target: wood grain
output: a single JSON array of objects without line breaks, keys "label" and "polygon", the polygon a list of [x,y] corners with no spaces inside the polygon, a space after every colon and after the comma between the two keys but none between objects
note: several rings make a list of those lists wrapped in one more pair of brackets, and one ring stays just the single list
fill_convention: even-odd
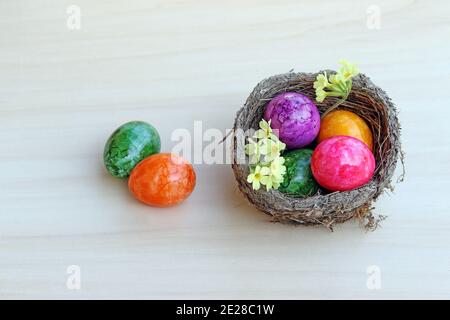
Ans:
[{"label": "wood grain", "polygon": [[[446,1],[296,1],[292,0],[200,1],[17,0],[0,2],[0,169],[0,299],[25,298],[217,298],[284,298],[288,299],[333,298],[450,298],[450,218],[448,192],[450,177],[450,111],[446,94],[450,80],[450,19],[450,4]],[[335,67],[341,57],[359,62],[361,70],[387,91],[400,109],[407,169],[406,181],[398,186],[394,194],[385,196],[377,202],[377,212],[390,216],[378,231],[367,234],[353,222],[340,227],[333,233],[320,229],[271,224],[269,218],[251,208],[237,191],[229,165],[195,165],[199,182],[193,196],[180,206],[163,210],[142,206],[131,197],[124,182],[108,176],[102,166],[103,146],[111,131],[124,122],[137,119],[150,122],[161,131],[163,150],[170,151],[174,145],[170,134],[177,128],[193,129],[194,120],[201,120],[204,128],[230,129],[235,114],[255,84],[265,77],[293,69],[297,71],[313,71]],[[68,265],[81,267],[81,290],[69,290],[66,286]],[[67,7],[74,4],[81,8],[81,30],[67,29]],[[371,291],[367,286],[367,267],[379,266],[382,288]],[[375,5],[380,11],[380,29],[367,28],[368,8]]]}]

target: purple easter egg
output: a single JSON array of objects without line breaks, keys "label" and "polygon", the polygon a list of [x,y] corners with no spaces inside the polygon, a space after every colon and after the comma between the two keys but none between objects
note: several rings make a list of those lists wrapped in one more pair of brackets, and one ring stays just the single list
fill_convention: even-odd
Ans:
[{"label": "purple easter egg", "polygon": [[302,94],[294,92],[286,92],[277,95],[269,102],[265,109],[264,118],[267,121],[271,120],[271,126],[278,135],[279,139],[286,144],[288,149],[294,149],[301,148],[308,145],[315,139],[319,132],[320,126],[320,114],[315,104],[306,96]]}]

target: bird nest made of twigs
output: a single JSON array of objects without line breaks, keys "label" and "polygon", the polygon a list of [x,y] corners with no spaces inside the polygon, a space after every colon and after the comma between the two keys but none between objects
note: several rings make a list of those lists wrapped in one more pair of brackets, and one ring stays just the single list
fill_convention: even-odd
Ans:
[{"label": "bird nest made of twigs", "polygon": [[[348,98],[338,108],[353,112],[365,119],[372,131],[374,141],[374,155],[376,162],[375,172],[371,180],[366,184],[354,190],[338,192],[328,192],[323,189],[313,196],[300,198],[291,196],[273,189],[268,191],[264,189],[254,190],[247,180],[249,172],[249,164],[238,161],[238,155],[244,154],[245,139],[238,139],[237,131],[245,131],[258,128],[258,123],[263,117],[265,106],[276,95],[283,92],[299,92],[314,100],[315,96],[313,85],[318,73],[290,73],[272,76],[260,82],[254,89],[248,98],[245,104],[237,113],[234,125],[234,134],[232,140],[232,168],[240,190],[256,208],[272,216],[274,221],[298,223],[304,225],[323,225],[331,230],[334,224],[341,223],[353,218],[357,218],[369,229],[375,229],[384,217],[373,212],[372,204],[386,188],[392,190],[391,182],[398,159],[403,163],[403,155],[400,142],[400,127],[395,106],[385,92],[374,84],[366,75],[360,74],[354,78],[352,90]],[[332,107],[336,99],[330,98],[321,103],[316,103],[318,110],[322,114]],[[335,71],[325,70],[330,75]]]}]

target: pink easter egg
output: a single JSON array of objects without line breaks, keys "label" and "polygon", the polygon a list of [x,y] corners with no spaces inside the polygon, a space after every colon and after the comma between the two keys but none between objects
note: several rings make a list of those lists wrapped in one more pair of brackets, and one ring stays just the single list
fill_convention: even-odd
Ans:
[{"label": "pink easter egg", "polygon": [[321,186],[332,191],[345,191],[357,188],[369,182],[374,173],[375,167],[375,159],[370,149],[361,141],[355,138],[348,136],[334,136],[323,141],[317,146],[313,153],[311,160],[311,169],[314,177]]}]

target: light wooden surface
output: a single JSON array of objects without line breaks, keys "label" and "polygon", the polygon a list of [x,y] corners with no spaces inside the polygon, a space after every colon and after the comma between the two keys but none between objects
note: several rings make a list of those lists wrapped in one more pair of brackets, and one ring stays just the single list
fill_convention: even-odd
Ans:
[{"label": "light wooden surface", "polygon": [[[446,1],[296,1],[292,0],[172,1],[6,0],[0,2],[0,268],[0,298],[167,298],[284,298],[288,299],[333,298],[450,298],[450,216],[448,190],[450,182],[450,111],[448,93],[450,78],[450,4]],[[151,122],[159,129],[166,152],[173,147],[170,135],[177,127],[192,130],[194,120],[203,120],[203,128],[230,129],[235,113],[256,83],[265,77],[293,69],[304,72],[334,67],[341,58],[359,62],[361,70],[387,91],[400,109],[408,179],[391,195],[383,196],[376,205],[377,212],[390,216],[378,231],[366,234],[355,222],[337,228],[333,234],[323,229],[295,227],[269,223],[269,218],[253,209],[237,191],[229,165],[196,165],[198,186],[189,200],[176,208],[162,210],[143,206],[129,195],[126,182],[109,177],[101,165],[104,140],[119,124],[136,119]],[[75,4],[81,9],[81,30],[69,30],[66,25],[68,6]],[[81,290],[69,290],[66,286],[68,265],[81,267]],[[373,291],[367,285],[369,266],[379,267],[382,288]],[[368,28],[367,19],[378,8],[381,14],[380,29]]]}]

